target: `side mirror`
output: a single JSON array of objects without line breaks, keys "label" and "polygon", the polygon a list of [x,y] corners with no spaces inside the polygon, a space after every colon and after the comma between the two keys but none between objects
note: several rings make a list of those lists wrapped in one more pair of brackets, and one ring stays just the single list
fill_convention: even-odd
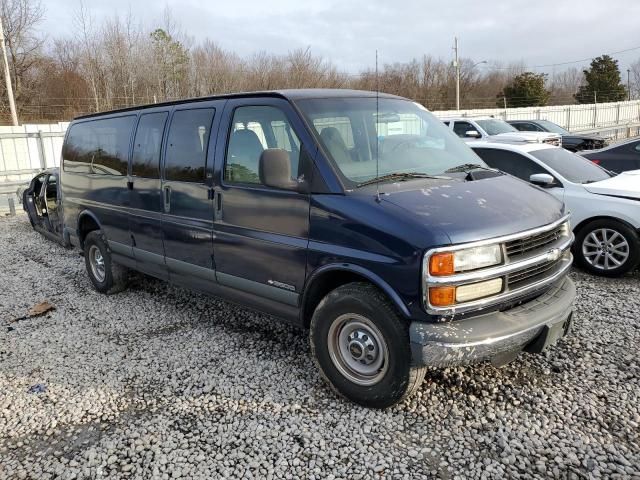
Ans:
[{"label": "side mirror", "polygon": [[465,132],[465,137],[472,138],[480,138],[483,136],[476,130],[469,130]]},{"label": "side mirror", "polygon": [[551,187],[555,185],[555,181],[554,177],[549,174],[543,173],[539,173],[537,174],[532,174],[529,179],[530,183],[545,188]]},{"label": "side mirror", "polygon": [[261,183],[266,186],[279,189],[294,190],[299,190],[299,183],[291,178],[291,164],[288,152],[286,150],[275,148],[263,150],[259,160],[259,175]]}]

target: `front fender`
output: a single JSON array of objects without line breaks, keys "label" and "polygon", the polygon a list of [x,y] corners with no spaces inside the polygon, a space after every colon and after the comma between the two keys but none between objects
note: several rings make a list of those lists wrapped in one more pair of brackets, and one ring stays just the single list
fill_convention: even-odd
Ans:
[{"label": "front fender", "polygon": [[309,277],[305,285],[302,301],[302,305],[306,305],[307,296],[311,286],[323,275],[329,272],[337,272],[341,271],[355,274],[365,278],[385,293],[391,301],[402,314],[405,318],[412,318],[407,306],[402,300],[395,290],[384,280],[380,276],[361,266],[356,264],[346,263],[336,263],[334,264],[326,264],[316,269]]}]

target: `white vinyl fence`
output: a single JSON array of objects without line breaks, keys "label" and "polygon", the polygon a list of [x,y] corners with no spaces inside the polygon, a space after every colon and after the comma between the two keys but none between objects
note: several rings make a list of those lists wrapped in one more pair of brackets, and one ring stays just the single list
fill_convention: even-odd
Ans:
[{"label": "white vinyl fence", "polygon": [[62,122],[55,124],[26,124],[18,127],[8,126],[0,126],[0,190],[7,186],[22,183],[31,178],[34,173],[46,168],[58,166],[64,136],[68,123]]},{"label": "white vinyl fence", "polygon": [[612,103],[590,104],[542,107],[510,108],[506,109],[502,108],[489,109],[437,111],[433,113],[440,118],[455,117],[463,116],[468,117],[491,116],[508,120],[514,120],[518,119],[527,120],[542,119],[551,121],[573,132],[607,130],[613,127],[640,124],[640,100],[634,100]]}]

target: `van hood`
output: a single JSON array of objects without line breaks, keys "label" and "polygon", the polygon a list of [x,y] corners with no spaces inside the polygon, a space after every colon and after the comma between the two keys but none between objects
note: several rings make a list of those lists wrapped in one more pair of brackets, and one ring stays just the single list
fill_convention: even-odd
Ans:
[{"label": "van hood", "polygon": [[549,224],[561,218],[564,213],[564,206],[561,202],[539,188],[507,175],[472,181],[466,181],[462,178],[442,180],[414,180],[384,185],[380,187],[382,201],[391,203],[415,215],[415,219],[427,228],[435,228],[443,230],[454,244],[476,241],[515,233]]},{"label": "van hood", "polygon": [[640,170],[633,170],[624,172],[608,179],[583,185],[585,189],[591,193],[603,195],[640,199]]},{"label": "van hood", "polygon": [[556,139],[561,140],[559,135],[547,132],[507,132],[500,134],[489,136],[490,141],[505,142],[510,142],[515,141],[520,142],[524,141],[528,143],[542,143],[546,140]]}]

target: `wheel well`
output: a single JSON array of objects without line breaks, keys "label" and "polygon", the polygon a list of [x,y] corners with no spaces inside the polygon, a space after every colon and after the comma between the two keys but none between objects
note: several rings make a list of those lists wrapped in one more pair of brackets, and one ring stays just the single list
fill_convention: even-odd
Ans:
[{"label": "wheel well", "polygon": [[302,313],[302,320],[305,328],[308,328],[314,311],[322,299],[331,291],[343,285],[354,282],[363,282],[373,284],[369,279],[364,276],[354,272],[345,270],[333,270],[324,273],[313,280],[312,284],[308,287],[303,300]]},{"label": "wheel well", "polygon": [[581,229],[585,227],[588,224],[594,221],[603,220],[607,220],[617,222],[623,224],[632,230],[637,232],[640,231],[625,221],[621,219],[615,217],[605,216],[598,216],[594,217],[591,217],[584,220],[574,227],[573,229],[576,235],[577,236]]},{"label": "wheel well", "polygon": [[80,245],[83,250],[84,246],[84,241],[88,233],[95,230],[99,230],[100,227],[94,218],[90,214],[86,214],[81,217],[79,221],[78,230]]}]

